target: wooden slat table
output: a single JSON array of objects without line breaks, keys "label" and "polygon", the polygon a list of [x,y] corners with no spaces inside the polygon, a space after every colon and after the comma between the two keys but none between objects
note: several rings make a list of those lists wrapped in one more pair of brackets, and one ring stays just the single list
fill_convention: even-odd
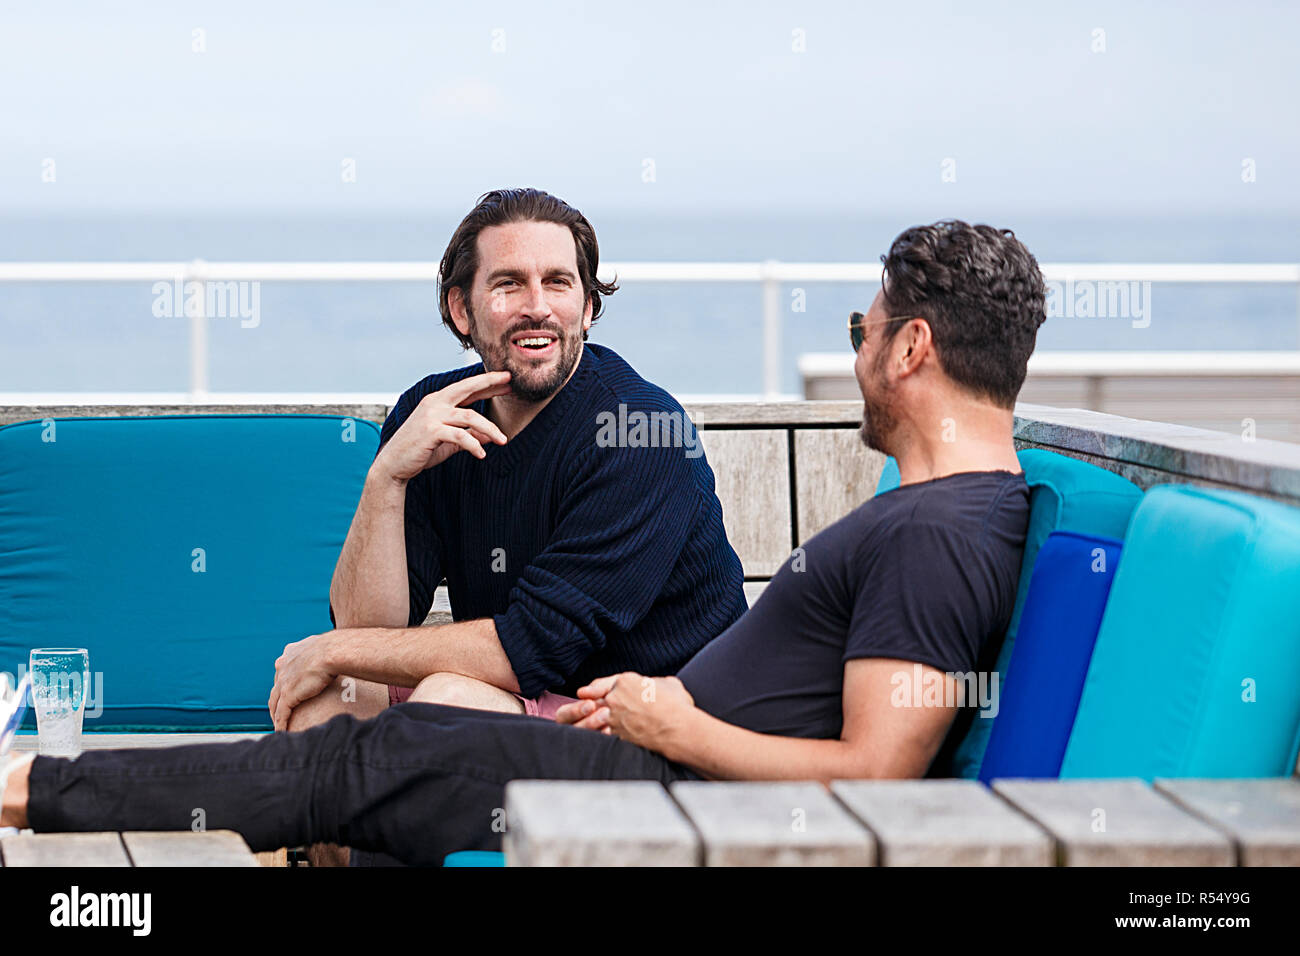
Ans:
[{"label": "wooden slat table", "polygon": [[141,867],[182,866],[258,867],[258,861],[239,834],[230,831],[176,832],[83,833],[23,834],[0,838],[0,867]]},{"label": "wooden slat table", "polygon": [[1072,780],[997,780],[993,785],[996,793],[1038,822],[1057,840],[1060,864],[1066,866],[1232,866],[1236,862],[1230,840],[1137,779]]},{"label": "wooden slat table", "polygon": [[1300,784],[1293,779],[1277,778],[1235,780],[1156,779],[1155,788],[1231,838],[1237,846],[1239,866],[1300,866]]},{"label": "wooden slat table", "polygon": [[870,866],[876,861],[876,841],[820,784],[809,782],[774,783],[689,781],[671,784],[670,793],[702,836],[705,866]]},{"label": "wooden slat table", "polygon": [[834,781],[828,790],[816,783],[673,783],[670,796],[657,782],[514,781],[507,786],[505,847],[508,865],[892,865],[1183,866],[1293,864],[1300,849],[1300,779],[1276,778],[1264,780],[1161,780],[1157,789],[1139,780],[999,780],[990,789],[973,780]]},{"label": "wooden slat table", "polygon": [[[0,839],[0,867],[45,867],[52,866],[83,867],[230,866],[239,867],[258,866],[259,862],[240,835],[230,830],[200,832],[182,831],[32,834],[28,832]],[[261,737],[260,733],[86,734],[82,738],[83,751],[111,749],[158,748],[190,744],[225,743]],[[36,752],[38,745],[36,734],[26,734],[15,737],[14,750],[20,752]]]},{"label": "wooden slat table", "polygon": [[975,780],[929,780],[862,780],[833,782],[831,791],[875,834],[879,842],[880,866],[1054,866],[1054,843],[1047,833]]},{"label": "wooden slat table", "polygon": [[509,828],[504,840],[508,861],[515,866],[696,866],[700,859],[699,837],[660,784],[652,781],[511,781],[506,787],[505,810]]}]

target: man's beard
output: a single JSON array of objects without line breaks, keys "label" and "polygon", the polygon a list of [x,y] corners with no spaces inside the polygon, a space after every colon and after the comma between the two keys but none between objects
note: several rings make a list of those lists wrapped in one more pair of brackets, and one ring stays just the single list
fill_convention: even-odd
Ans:
[{"label": "man's beard", "polygon": [[864,418],[859,433],[861,439],[868,448],[887,454],[891,454],[887,447],[890,438],[898,424],[898,417],[894,410],[894,387],[881,373],[882,361],[876,360],[873,365],[868,385],[878,386],[878,394],[873,394],[871,389],[864,390]]},{"label": "man's beard", "polygon": [[[568,334],[558,325],[527,320],[515,324],[505,332],[499,341],[491,342],[479,336],[472,310],[466,302],[466,309],[470,327],[469,334],[475,350],[481,356],[485,371],[508,371],[512,374],[510,384],[513,396],[524,402],[538,402],[550,398],[565,384],[579,360],[582,344],[581,336]],[[556,335],[559,353],[557,362],[550,369],[518,356],[510,340],[521,331],[544,331]]]}]

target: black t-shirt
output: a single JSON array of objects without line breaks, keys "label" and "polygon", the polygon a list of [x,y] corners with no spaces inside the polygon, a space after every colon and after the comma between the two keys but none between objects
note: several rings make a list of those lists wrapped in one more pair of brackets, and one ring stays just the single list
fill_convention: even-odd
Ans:
[{"label": "black t-shirt", "polygon": [[[1021,472],[963,472],[900,487],[873,498],[805,543],[783,564],[752,609],[699,652],[677,674],[702,709],[720,719],[760,733],[807,738],[835,739],[841,735],[844,665],[851,659],[874,657],[905,659],[957,674],[990,669],[1012,614],[1029,514],[1029,491]],[[930,773],[944,773],[954,747],[969,726],[973,705],[955,721]]]}]

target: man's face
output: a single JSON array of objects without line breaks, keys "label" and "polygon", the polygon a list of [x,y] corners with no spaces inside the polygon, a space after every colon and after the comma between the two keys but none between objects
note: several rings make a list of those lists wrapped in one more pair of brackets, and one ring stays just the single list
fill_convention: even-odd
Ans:
[{"label": "man's face", "polygon": [[889,437],[898,425],[896,386],[888,378],[885,368],[889,345],[884,341],[884,320],[889,318],[883,303],[883,290],[876,295],[864,319],[864,341],[856,356],[854,370],[864,401],[864,419],[859,435],[867,447],[888,454]]},{"label": "man's face", "polygon": [[581,356],[583,333],[591,327],[591,301],[584,294],[577,266],[577,249],[571,230],[557,223],[527,221],[484,228],[477,237],[478,265],[463,318],[453,306],[453,317],[463,333],[469,336],[487,371],[510,371],[514,397],[530,402],[543,401],[556,393],[568,380]]}]

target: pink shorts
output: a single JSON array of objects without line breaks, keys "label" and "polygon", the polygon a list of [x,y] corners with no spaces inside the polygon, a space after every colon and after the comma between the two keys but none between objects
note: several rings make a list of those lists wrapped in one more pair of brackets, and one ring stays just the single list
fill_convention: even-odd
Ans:
[{"label": "pink shorts", "polygon": [[[512,695],[523,704],[525,714],[531,716],[554,721],[556,717],[557,710],[563,705],[574,702],[576,698],[569,697],[548,692],[544,692],[537,698],[526,698],[517,694]],[[390,706],[404,701],[412,694],[413,688],[405,688],[389,685],[388,689]]]}]

